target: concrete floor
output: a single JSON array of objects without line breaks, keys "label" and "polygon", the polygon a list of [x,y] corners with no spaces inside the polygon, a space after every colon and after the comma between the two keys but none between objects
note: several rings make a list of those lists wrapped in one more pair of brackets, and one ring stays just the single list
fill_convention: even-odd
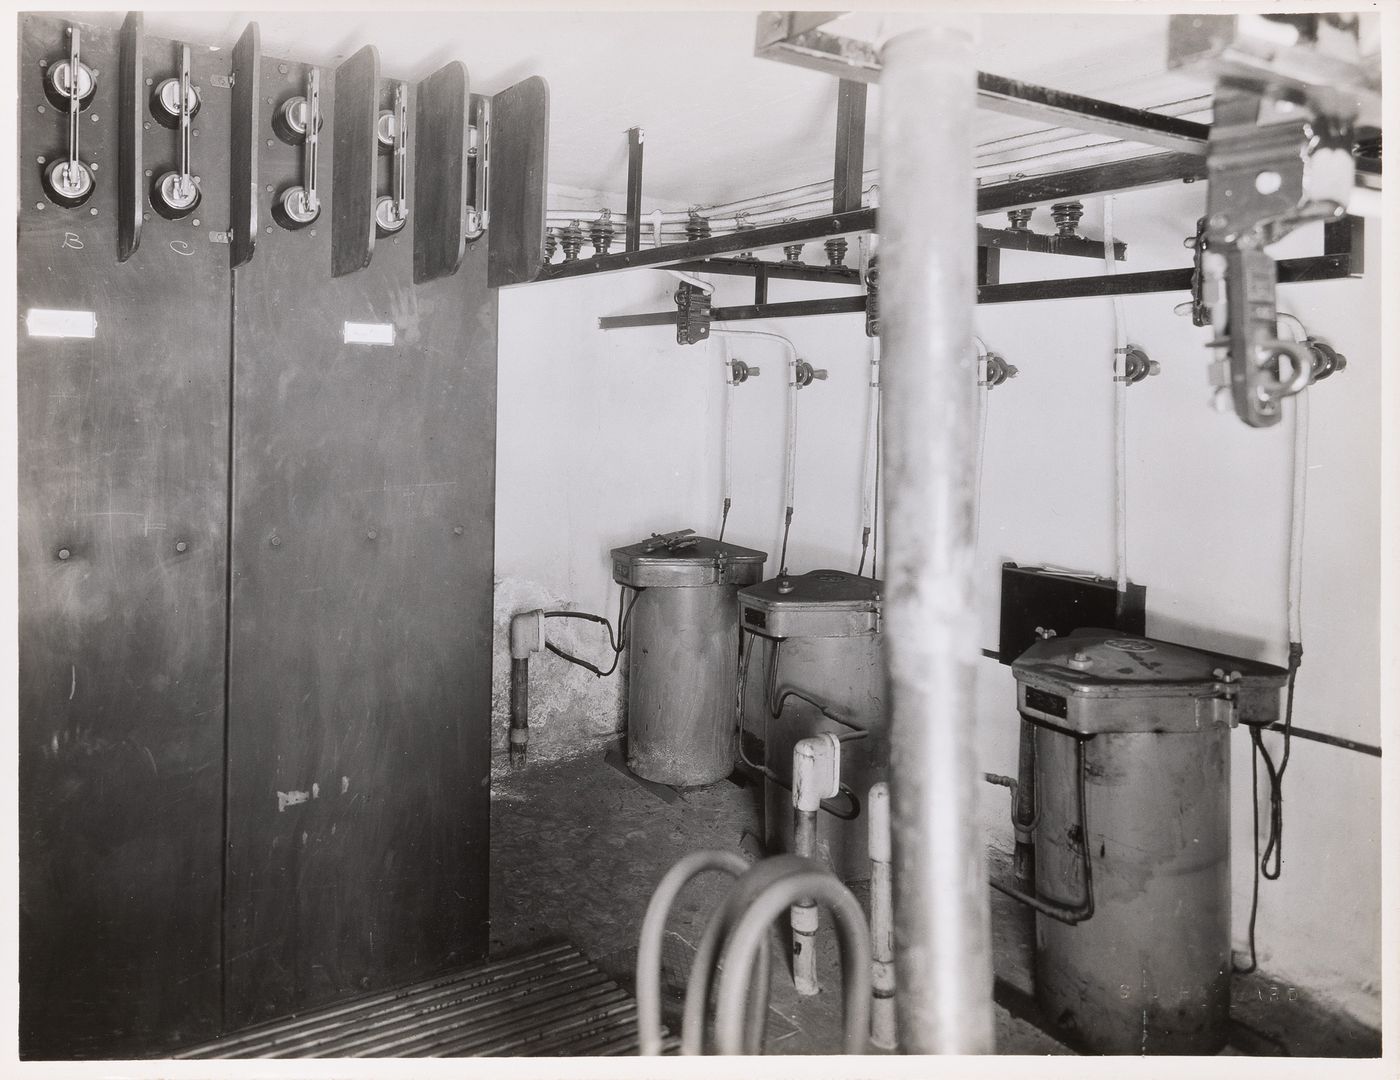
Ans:
[{"label": "concrete floor", "polygon": [[[761,831],[761,787],[727,782],[682,791],[641,783],[624,770],[616,741],[606,741],[571,760],[530,765],[519,771],[497,770],[493,783],[491,879],[492,955],[506,955],[546,941],[569,940],[627,987],[633,986],[638,928],[656,882],[682,856],[699,848],[752,849]],[[1305,990],[1282,992],[1265,973],[1234,979],[1230,1054],[1347,1057],[1379,1056],[1380,1033],[1329,1011]],[[991,892],[996,1048],[1000,1054],[1067,1054],[1073,1052],[1046,1032],[1031,995],[1032,913],[1003,895]],[[776,954],[766,1054],[840,1054],[839,968],[833,933],[821,934],[818,962],[822,993],[800,999],[783,969],[785,954]],[[669,921],[663,963],[668,1019],[678,1016],[689,959],[730,878],[713,873],[697,879],[680,897]],[[994,871],[1004,872],[1005,855],[989,852]]]}]

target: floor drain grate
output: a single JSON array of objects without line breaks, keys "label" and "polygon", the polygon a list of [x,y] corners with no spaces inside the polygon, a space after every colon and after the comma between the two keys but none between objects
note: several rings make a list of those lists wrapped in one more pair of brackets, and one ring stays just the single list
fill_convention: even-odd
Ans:
[{"label": "floor drain grate", "polygon": [[[236,1058],[547,1056],[573,1057],[637,1054],[636,1005],[632,997],[575,947],[562,943],[247,1029],[186,1050],[176,1057],[193,1059]],[[668,1035],[664,1052],[674,1053],[678,1042]]]}]

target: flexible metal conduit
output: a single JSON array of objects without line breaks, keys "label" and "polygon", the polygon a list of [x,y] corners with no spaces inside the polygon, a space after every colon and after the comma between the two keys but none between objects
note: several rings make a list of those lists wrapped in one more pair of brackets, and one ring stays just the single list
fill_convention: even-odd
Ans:
[{"label": "flexible metal conduit", "polygon": [[663,1043],[661,1028],[661,957],[665,924],[675,900],[682,888],[694,878],[708,871],[723,871],[737,878],[748,870],[749,864],[738,852],[706,850],[692,853],[684,857],[670,869],[658,885],[648,905],[641,928],[636,970],[637,1021],[641,1056],[661,1055]]},{"label": "flexible metal conduit", "polygon": [[[844,1045],[846,1054],[861,1055],[867,1052],[871,997],[871,944],[863,910],[849,889],[827,870],[811,860],[799,860],[805,867],[784,872],[757,892],[738,920],[723,953],[716,1013],[716,1041],[719,1054],[752,1053],[752,1023],[746,1032],[746,996],[755,966],[766,967],[768,930],[775,919],[798,900],[811,900],[828,907],[834,918],[840,944],[843,990]],[[778,858],[798,860],[793,856]]]},{"label": "flexible metal conduit", "polygon": [[[707,925],[694,955],[687,984],[682,1027],[681,1053],[687,1055],[704,1054],[705,1015],[715,975],[715,965],[722,947],[739,916],[765,888],[795,871],[809,868],[814,865],[793,855],[781,855],[758,862],[739,879]],[[752,993],[750,999],[747,1051],[757,1055],[761,1050],[767,1011],[770,957],[766,949],[761,952],[752,968]],[[768,922],[777,918],[777,910]]]},{"label": "flexible metal conduit", "polygon": [[990,919],[981,830],[977,822],[978,776],[974,738],[978,625],[970,477],[975,463],[975,382],[970,342],[975,295],[976,202],[972,160],[977,87],[970,35],[952,19],[931,17],[926,27],[894,37],[882,48],[881,109],[881,263],[887,552],[885,645],[891,697],[890,742],[896,957],[901,989],[896,1001],[901,1048],[910,1053],[990,1053],[993,1049]]}]

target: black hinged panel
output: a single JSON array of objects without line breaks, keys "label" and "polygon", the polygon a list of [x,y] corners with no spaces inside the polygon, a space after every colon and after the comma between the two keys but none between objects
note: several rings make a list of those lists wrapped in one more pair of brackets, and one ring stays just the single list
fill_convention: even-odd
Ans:
[{"label": "black hinged panel", "polygon": [[1110,627],[1128,634],[1145,634],[1145,586],[1130,583],[1120,599],[1115,580],[1058,573],[1038,567],[1019,567],[1012,562],[1002,566],[999,659],[1008,665],[1040,638],[1037,629],[1052,631],[1059,637],[1084,627]]},{"label": "black hinged panel", "polygon": [[368,267],[375,245],[376,178],[378,157],[376,130],[379,95],[379,56],[376,48],[369,44],[338,66],[333,80],[323,80],[323,106],[333,96],[338,105],[334,124],[322,130],[333,130],[332,179],[332,231],[334,241],[330,253],[333,276],[342,276]]},{"label": "black hinged panel", "polygon": [[[422,207],[414,207],[400,233],[378,239],[373,264],[345,277],[330,276],[331,222],[341,220],[337,183],[317,222],[293,231],[276,224],[259,238],[257,258],[235,272],[234,472],[229,712],[229,852],[227,888],[227,1023],[234,1027],[472,960],[486,950],[496,334],[496,295],[486,288],[486,241],[470,243],[456,275],[413,286],[414,238]],[[306,65],[263,58],[260,219],[271,222],[271,199],[301,177],[300,150],[272,132],[271,111],[305,87]],[[339,79],[322,81],[322,109],[338,175],[344,110]],[[415,123],[409,128],[408,183],[413,183]],[[348,115],[359,125],[368,113],[357,105]]]},{"label": "black hinged panel", "polygon": [[414,281],[420,283],[455,274],[465,253],[469,90],[467,69],[455,60],[417,84],[414,211],[419,217],[414,233]]},{"label": "black hinged panel", "polygon": [[[65,19],[20,17],[19,100],[18,328],[17,351],[19,631],[20,1050],[27,1057],[117,1057],[157,1051],[179,1039],[207,1037],[218,1032],[227,463],[229,279],[226,249],[207,240],[228,204],[229,94],[208,84],[227,59],[201,46],[193,50],[193,81],[203,94],[193,154],[205,201],[192,217],[170,222],[150,212],[145,173],[134,190],[117,164],[168,170],[174,158],[171,130],[149,121],[148,88],[132,96],[133,51],[123,65],[118,38],[135,32],[81,26],[82,61],[98,71],[93,101],[81,112],[80,158],[94,167],[95,192],[77,209],[54,206],[41,187],[41,170],[66,150],[68,124],[43,93],[44,66],[65,53]],[[35,308],[93,314],[91,337],[35,337],[43,318]],[[146,75],[158,82],[172,69],[176,43],[149,37],[140,42]],[[139,135],[142,143],[119,156],[118,130]],[[147,214],[139,248],[133,250],[137,214]]]},{"label": "black hinged panel", "polygon": [[492,156],[490,182],[491,227],[488,231],[490,255],[490,283],[493,287],[532,281],[546,261],[544,253],[546,207],[549,106],[549,89],[544,79],[534,75],[496,94],[492,99]]}]

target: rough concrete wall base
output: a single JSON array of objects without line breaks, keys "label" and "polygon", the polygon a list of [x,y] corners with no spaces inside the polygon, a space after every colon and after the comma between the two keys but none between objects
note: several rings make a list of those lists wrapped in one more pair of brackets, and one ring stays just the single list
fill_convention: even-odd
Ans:
[{"label": "rough concrete wall base", "polygon": [[[530,737],[527,757],[530,764],[569,758],[589,750],[625,727],[625,653],[616,673],[603,679],[546,651],[530,656],[529,681]],[[493,774],[510,769],[506,759],[510,688],[509,625],[514,614],[537,609],[572,610],[578,606],[539,583],[521,578],[505,577],[495,581],[493,649],[492,716]],[[601,625],[576,620],[550,619],[546,625],[548,639],[562,649],[607,669],[612,659],[606,631]],[[616,607],[602,613],[616,624]]]}]

